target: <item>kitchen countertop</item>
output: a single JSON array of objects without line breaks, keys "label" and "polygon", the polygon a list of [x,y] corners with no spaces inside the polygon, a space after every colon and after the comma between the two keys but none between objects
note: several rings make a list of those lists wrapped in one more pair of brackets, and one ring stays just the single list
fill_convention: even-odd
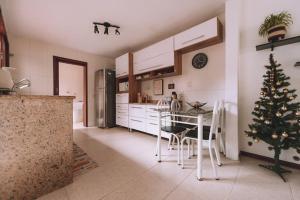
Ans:
[{"label": "kitchen countertop", "polygon": [[60,98],[69,99],[73,99],[76,97],[74,96],[66,96],[50,95],[0,95],[0,98],[4,99],[6,98],[10,99],[8,98],[14,99],[21,98],[26,99],[24,98],[31,99],[35,98],[44,99],[62,99]]},{"label": "kitchen countertop", "polygon": [[157,105],[157,103],[128,103],[131,104],[144,105]]}]

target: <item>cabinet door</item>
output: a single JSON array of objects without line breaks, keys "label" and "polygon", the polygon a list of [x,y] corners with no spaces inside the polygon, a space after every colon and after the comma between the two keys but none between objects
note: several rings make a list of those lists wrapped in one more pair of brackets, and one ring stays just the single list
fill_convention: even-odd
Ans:
[{"label": "cabinet door", "polygon": [[126,127],[130,126],[128,124],[128,116],[118,116],[117,114],[116,119],[116,124],[120,126]]},{"label": "cabinet door", "polygon": [[119,104],[123,104],[121,103],[125,104],[128,104],[129,100],[129,96],[128,93],[123,93],[121,94],[116,94],[116,103]]},{"label": "cabinet door", "polygon": [[118,77],[128,75],[129,69],[129,53],[128,53],[126,54],[125,54],[117,58],[116,59],[116,77]]},{"label": "cabinet door", "polygon": [[146,124],[145,119],[138,117],[134,117],[130,116],[129,119],[129,128],[137,130],[144,132],[146,132],[146,126],[145,126]]},{"label": "cabinet door", "polygon": [[174,65],[174,39],[175,38],[171,37],[159,42],[154,44],[141,50],[134,53],[133,55],[134,65],[133,63],[134,74],[137,74],[146,72]]},{"label": "cabinet door", "polygon": [[129,106],[129,116],[136,117],[145,118],[146,112],[146,110],[145,105],[131,104]]},{"label": "cabinet door", "polygon": [[178,50],[183,48],[209,39],[218,36],[218,18],[216,17],[212,19],[200,24],[193,27],[176,35],[175,35],[174,39],[175,43],[175,50]]},{"label": "cabinet door", "polygon": [[139,74],[160,69],[171,66],[174,66],[174,52],[172,51],[173,52],[166,53],[150,59],[146,60],[135,65],[134,70],[134,75]]}]

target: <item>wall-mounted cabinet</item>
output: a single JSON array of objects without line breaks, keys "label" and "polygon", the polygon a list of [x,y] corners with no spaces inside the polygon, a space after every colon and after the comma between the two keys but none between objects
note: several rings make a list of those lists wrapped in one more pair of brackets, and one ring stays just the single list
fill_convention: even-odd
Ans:
[{"label": "wall-mounted cabinet", "polygon": [[117,58],[116,57],[115,63],[116,61],[116,77],[128,76],[129,72],[129,53],[127,53],[123,55]]},{"label": "wall-mounted cabinet", "polygon": [[160,69],[171,66],[174,66],[174,41],[173,37],[171,37],[159,42],[154,44],[141,50],[134,53],[133,56],[133,71],[134,75],[141,74],[151,71]]},{"label": "wall-mounted cabinet", "polygon": [[174,37],[175,50],[184,52],[184,53],[215,44],[220,42],[223,41],[223,32],[222,25],[216,16],[215,18],[211,19],[193,27],[187,30],[177,34]]}]

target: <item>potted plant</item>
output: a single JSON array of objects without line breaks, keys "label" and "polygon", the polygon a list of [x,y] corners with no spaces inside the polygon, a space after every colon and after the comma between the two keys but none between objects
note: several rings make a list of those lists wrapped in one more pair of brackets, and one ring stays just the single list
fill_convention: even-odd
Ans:
[{"label": "potted plant", "polygon": [[260,25],[259,31],[259,35],[263,37],[265,37],[267,36],[269,42],[274,42],[284,38],[286,33],[286,29],[289,25],[293,23],[292,17],[291,14],[285,11],[284,11],[277,14],[272,14],[266,17],[266,18],[261,26]]}]

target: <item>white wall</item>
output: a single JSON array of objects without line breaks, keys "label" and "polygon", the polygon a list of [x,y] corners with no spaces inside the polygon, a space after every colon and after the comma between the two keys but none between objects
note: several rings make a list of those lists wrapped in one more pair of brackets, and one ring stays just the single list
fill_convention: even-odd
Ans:
[{"label": "white wall", "polygon": [[63,47],[37,41],[14,36],[9,33],[10,50],[14,55],[11,59],[11,66],[17,68],[12,74],[15,80],[19,80],[22,78],[27,78],[31,80],[32,86],[23,91],[24,94],[39,95],[53,95],[53,55],[88,62],[88,122],[89,126],[93,126],[95,124],[94,91],[94,75],[95,71],[104,67],[110,67],[114,66],[114,60],[109,58],[104,57],[83,52]]},{"label": "white wall", "polygon": [[[260,88],[262,87],[262,75],[266,72],[264,65],[268,64],[268,57],[270,53],[270,50],[258,51],[255,50],[255,46],[266,42],[266,40],[258,36],[258,28],[265,18],[268,15],[274,12],[287,11],[291,13],[295,23],[289,28],[287,37],[295,36],[300,34],[300,0],[244,0],[242,4],[241,17],[241,41],[240,55],[239,78],[239,123],[240,145],[241,150],[267,156],[273,157],[273,152],[267,151],[267,145],[261,142],[250,147],[246,143],[251,140],[242,133],[248,128],[248,124],[252,121],[252,117],[251,113],[254,107],[254,103],[259,97]],[[300,49],[300,43],[275,48],[274,55],[276,60],[281,63],[285,74],[291,77],[291,88],[297,89],[297,94],[300,95],[300,67],[296,68],[293,66],[296,61],[300,61],[300,57],[299,53]],[[288,161],[295,162],[292,158],[295,151],[283,152],[281,159]],[[299,96],[296,101],[300,101]]]},{"label": "white wall", "polygon": [[84,87],[84,69],[82,66],[70,64],[63,63],[59,63],[59,95],[66,96],[76,96],[75,100],[76,102],[81,101],[83,101]]},{"label": "white wall", "polygon": [[[190,102],[197,101],[204,102],[208,102],[208,104],[212,106],[215,100],[224,98],[225,82],[225,68],[224,47],[224,43],[215,45],[199,50],[188,53],[183,55],[182,62],[182,75],[173,77],[164,78],[164,96],[171,96],[171,91],[176,91],[178,95],[182,95],[184,100]],[[207,54],[208,58],[208,64],[204,68],[200,69],[195,69],[192,65],[192,60],[193,56],[201,52]],[[142,82],[142,92],[152,96],[152,99],[158,100],[163,97],[160,95],[153,95],[153,80],[152,80]],[[175,89],[168,89],[168,83],[175,83]]]}]

